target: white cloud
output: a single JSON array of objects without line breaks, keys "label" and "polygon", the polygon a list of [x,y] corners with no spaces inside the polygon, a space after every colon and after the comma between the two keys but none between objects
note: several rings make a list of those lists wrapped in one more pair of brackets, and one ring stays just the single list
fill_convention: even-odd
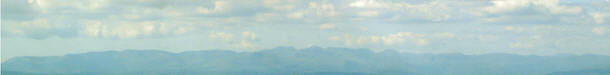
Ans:
[{"label": "white cloud", "polygon": [[580,13],[582,9],[580,7],[572,6],[559,5],[559,0],[492,0],[493,6],[486,7],[482,10],[485,10],[490,13],[498,13],[512,11],[529,7],[540,8],[539,11],[545,11],[550,13],[551,14],[576,14]]},{"label": "white cloud", "polygon": [[375,1],[377,0],[359,0],[354,2],[353,2],[349,4],[349,6],[354,7],[378,7],[382,6],[382,4],[377,2]]},{"label": "white cloud", "polygon": [[171,24],[164,23],[160,23],[158,27],[157,28],[157,32],[161,34],[162,35],[172,35],[173,32],[173,35],[182,35],[189,32],[189,31],[193,31],[194,30],[192,26],[185,25]]},{"label": "white cloud", "polygon": [[449,39],[454,38],[457,36],[453,33],[449,32],[444,32],[440,33],[432,34],[432,37],[440,38],[444,38]]},{"label": "white cloud", "polygon": [[332,36],[328,38],[328,40],[335,41],[341,40],[341,37],[339,36]]},{"label": "white cloud", "polygon": [[508,31],[512,31],[516,29],[515,28],[514,26],[506,26],[505,25],[504,30]]},{"label": "white cloud", "polygon": [[512,48],[532,48],[535,46],[533,44],[522,42],[514,42],[510,44],[509,47]]},{"label": "white cloud", "polygon": [[334,29],[336,25],[331,23],[325,23],[327,24],[322,24],[318,27],[321,29]]},{"label": "white cloud", "polygon": [[229,33],[221,32],[213,32],[211,33],[207,36],[213,40],[216,40],[229,41],[233,40],[233,35]]},{"label": "white cloud", "polygon": [[253,40],[257,39],[257,35],[252,32],[242,32],[242,37],[247,40]]},{"label": "white cloud", "polygon": [[36,19],[31,21],[27,21],[21,22],[21,24],[19,25],[21,25],[25,28],[37,28],[48,29],[53,28],[59,25],[54,24],[50,24],[48,20],[43,18],[44,19]]},{"label": "white cloud", "polygon": [[101,35],[104,37],[111,38],[109,37],[127,38],[135,38],[139,36],[146,36],[151,35],[155,28],[153,22],[148,22],[134,23],[130,23],[124,22],[126,23],[120,23],[119,25],[111,27],[107,25],[101,26],[102,32],[101,30]]},{"label": "white cloud", "polygon": [[[258,39],[257,35],[253,32],[245,31],[246,32],[241,32],[241,35],[235,36],[233,34],[224,32],[213,32],[209,34],[209,38],[212,40],[220,40],[221,43],[219,44],[224,44],[229,46],[230,48],[243,49],[251,50],[255,50],[259,48],[256,44],[254,44],[257,40]],[[235,38],[233,37],[241,37],[241,39]]]},{"label": "white cloud", "polygon": [[233,45],[234,48],[244,49],[253,50],[257,48],[256,45],[253,44],[247,41],[241,40],[243,41],[241,41],[237,44]]},{"label": "white cloud", "polygon": [[82,32],[86,35],[94,37],[96,37],[100,36],[102,30],[101,27],[101,22],[92,22],[88,23],[83,27],[84,29]]},{"label": "white cloud", "polygon": [[428,44],[428,40],[420,38],[416,39],[411,40],[417,45],[420,46],[424,46]]},{"label": "white cloud", "polygon": [[335,10],[335,6],[332,4],[326,3],[322,3],[310,2],[308,6],[308,8],[309,12],[310,12],[316,15],[316,16],[329,17],[333,17],[338,15],[340,14],[336,11]]},{"label": "white cloud", "polygon": [[345,45],[350,46],[364,46],[387,47],[392,47],[409,45],[416,46],[421,46],[419,47],[427,46],[436,42],[441,43],[448,40],[477,40],[482,42],[485,41],[495,40],[499,39],[498,36],[494,35],[471,34],[458,34],[451,32],[445,32],[425,33],[403,32],[395,32],[397,33],[393,33],[379,36],[380,35],[372,35],[354,36],[345,34],[344,36],[332,36],[328,38],[328,40],[335,41],[340,41],[344,42]]},{"label": "white cloud", "polygon": [[531,2],[536,5],[540,5],[546,7],[551,14],[577,14],[581,12],[583,10],[580,7],[574,6],[559,5],[559,0],[539,0]]},{"label": "white cloud", "polygon": [[603,35],[607,32],[610,32],[610,30],[607,29],[603,27],[596,27],[594,28],[593,28],[591,32],[592,32],[598,35]]},{"label": "white cloud", "polygon": [[414,35],[410,32],[399,32],[395,34],[390,34],[386,36],[381,36],[380,38],[386,46],[387,45],[392,45],[396,43],[401,43],[405,41],[406,41],[406,37],[414,37]]},{"label": "white cloud", "polygon": [[[315,31],[314,36],[307,34],[295,36],[295,41],[312,40],[328,40],[339,41],[334,45],[345,45],[361,47],[380,46],[387,48],[398,46],[421,46],[453,44],[466,41],[471,44],[478,40],[491,44],[491,47],[506,46],[513,48],[542,48],[546,45],[557,43],[552,41],[537,41],[540,40],[554,38],[567,38],[568,42],[561,42],[568,45],[555,47],[572,48],[602,48],[607,46],[579,46],[583,45],[601,45],[594,42],[580,42],[580,44],[568,44],[572,38],[565,35],[573,35],[586,41],[600,38],[600,36],[592,36],[577,34],[583,32],[598,35],[608,35],[610,31],[606,25],[610,20],[608,2],[591,3],[577,1],[539,0],[491,0],[458,2],[441,0],[435,1],[393,0],[356,0],[350,1],[318,0],[312,1],[290,0],[265,0],[261,1],[253,0],[216,0],[212,1],[206,0],[28,0],[16,0],[24,3],[9,2],[11,0],[3,0],[2,11],[2,37],[13,36],[38,39],[44,39],[50,37],[59,37],[63,39],[75,36],[88,39],[99,39],[110,38],[136,40],[142,38],[167,39],[155,37],[178,37],[183,40],[187,37],[197,37],[214,40],[209,42],[221,44],[225,48],[238,48],[251,49],[271,46],[266,44],[285,43],[260,39],[265,35],[254,34],[259,31],[265,34],[274,34],[279,31],[299,34],[303,31]],[[329,34],[352,34],[317,38],[307,38],[299,36],[315,37]],[[602,26],[595,28],[584,28],[589,24],[597,24]],[[282,35],[273,35],[274,39],[287,37]],[[308,42],[302,42],[326,45],[318,41]],[[413,23],[435,23],[433,24],[411,24]],[[183,36],[191,33],[197,34],[192,36]],[[223,30],[226,32],[214,32],[214,30]],[[534,23],[532,24],[514,24],[512,23]],[[578,24],[569,23],[563,21],[570,21]],[[238,30],[249,30],[243,33]],[[204,32],[204,34],[198,34],[194,32]],[[492,42],[499,42],[498,46]],[[509,41],[514,39],[522,41]],[[499,23],[491,25],[487,23]],[[264,41],[265,45],[259,44]],[[561,27],[566,29],[557,29]]]},{"label": "white cloud", "polygon": [[59,21],[54,19],[38,18],[39,19],[27,20],[23,21],[15,20],[3,20],[2,27],[2,35],[5,36],[23,37],[37,39],[44,39],[52,37],[56,37],[65,38],[73,37],[78,35],[77,32],[78,28],[74,27],[74,25],[66,25],[63,23]]},{"label": "white cloud", "polygon": [[591,15],[593,19],[596,24],[601,24],[605,23],[605,22],[609,17],[610,19],[610,14],[606,13],[607,14],[601,13],[592,13],[589,15]]},{"label": "white cloud", "polygon": [[446,21],[453,17],[454,16],[451,16],[449,12],[460,13],[462,13],[458,11],[454,11],[447,6],[447,4],[439,1],[435,1],[423,3],[416,4],[405,2],[386,2],[375,0],[360,0],[352,2],[348,5],[351,7],[360,8],[363,10],[361,11],[356,11],[357,16],[370,17],[381,15],[383,15],[381,13],[388,14],[392,15],[391,20],[401,21],[408,20],[416,20],[421,23],[421,20],[435,22],[439,22]]},{"label": "white cloud", "polygon": [[369,17],[374,17],[379,15],[379,12],[375,11],[364,11],[362,12],[358,12],[359,17],[360,16]]},{"label": "white cloud", "polygon": [[255,43],[254,45],[253,41],[257,41],[257,35],[253,32],[245,31],[247,32],[242,32],[242,36],[241,36],[242,38],[239,43],[234,45],[235,48],[245,49],[254,50],[259,48]]},{"label": "white cloud", "polygon": [[531,1],[528,0],[495,0],[491,1],[493,4],[493,6],[487,7],[483,9],[488,11],[486,12],[495,13],[509,11],[519,8],[525,7],[529,6],[529,2]]},{"label": "white cloud", "polygon": [[519,33],[527,31],[532,33],[541,34],[546,34],[551,33],[557,31],[562,31],[562,29],[561,28],[548,25],[535,25],[531,26],[505,26],[503,29],[506,31],[515,32]]},{"label": "white cloud", "polygon": [[169,24],[158,22],[149,21],[139,22],[127,22],[121,21],[117,23],[105,21],[87,21],[81,24],[83,24],[82,28],[79,32],[89,37],[113,38],[124,39],[130,39],[147,37],[158,36],[178,35],[182,35],[187,32],[192,31],[192,28],[188,26],[182,25],[173,24]]},{"label": "white cloud", "polygon": [[285,15],[289,18],[298,19],[300,19],[304,17],[304,13],[299,11],[295,12]]},{"label": "white cloud", "polygon": [[[386,36],[365,36],[353,37],[349,35],[344,35],[343,38],[344,38],[343,41],[344,41],[346,45],[351,45],[355,44],[360,45],[377,44],[381,44],[389,46],[399,44],[403,44],[407,42],[420,46],[424,46],[428,44],[429,43],[428,40],[427,40],[422,37],[426,36],[424,34],[420,34],[409,32],[397,32],[397,33],[385,35]],[[341,39],[337,36],[333,36],[328,39],[330,40],[336,40],[334,41]]]},{"label": "white cloud", "polygon": [[302,1],[296,0],[263,0],[263,5],[268,8],[270,8],[274,10],[283,11],[288,11],[293,10],[298,6],[296,5]]},{"label": "white cloud", "polygon": [[[576,24],[588,24],[591,22],[586,16],[583,12],[583,7],[576,5],[563,4],[558,0],[494,0],[490,1],[493,5],[476,9],[471,12],[479,17],[477,20],[483,23],[488,23],[511,24],[547,24],[553,23]],[[574,4],[579,2],[573,2]]]},{"label": "white cloud", "polygon": [[524,28],[523,27],[515,26],[506,26],[503,28],[507,31],[518,32],[519,33],[524,31]]}]

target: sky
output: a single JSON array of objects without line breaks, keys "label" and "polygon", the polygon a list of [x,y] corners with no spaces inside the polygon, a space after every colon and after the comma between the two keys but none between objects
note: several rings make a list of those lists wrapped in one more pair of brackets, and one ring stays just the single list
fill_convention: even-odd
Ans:
[{"label": "sky", "polygon": [[586,54],[610,55],[610,0],[2,0],[1,10],[1,51],[2,61],[17,56],[50,56],[98,51],[134,49],[141,50],[146,49],[163,50],[173,52],[179,52],[197,50],[231,50],[239,52],[249,52],[283,46],[299,48],[307,48],[313,46],[324,47],[367,48],[374,51],[391,50],[414,53],[456,53],[471,54],[504,53],[523,55]]}]

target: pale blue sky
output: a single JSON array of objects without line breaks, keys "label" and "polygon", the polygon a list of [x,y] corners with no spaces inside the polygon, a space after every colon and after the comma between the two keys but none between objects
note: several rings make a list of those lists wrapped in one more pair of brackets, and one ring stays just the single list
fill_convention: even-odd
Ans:
[{"label": "pale blue sky", "polygon": [[17,56],[44,56],[95,51],[132,49],[154,49],[178,52],[193,50],[202,50],[217,49],[243,51],[253,51],[281,46],[293,46],[297,48],[305,48],[310,46],[331,47],[362,48],[369,48],[376,51],[388,49],[398,50],[402,52],[423,53],[462,53],[466,54],[507,53],[524,55],[589,54],[610,55],[610,1],[606,0],[467,0],[460,1],[452,0],[310,0],[304,1],[290,0],[117,0],[2,0],[2,60]]}]

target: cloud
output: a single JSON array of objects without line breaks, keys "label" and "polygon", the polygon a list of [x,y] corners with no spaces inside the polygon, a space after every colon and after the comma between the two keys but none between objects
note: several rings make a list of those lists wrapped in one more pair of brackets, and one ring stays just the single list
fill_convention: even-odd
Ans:
[{"label": "cloud", "polygon": [[382,4],[377,2],[374,0],[360,0],[353,2],[349,4],[349,6],[354,7],[378,7],[382,6]]},{"label": "cloud", "polygon": [[390,34],[386,36],[381,36],[380,38],[385,45],[392,45],[397,43],[401,43],[407,40],[408,38],[413,43],[417,45],[423,46],[428,44],[427,40],[426,40],[422,38],[418,38],[424,36],[424,34],[420,34],[409,32],[397,32],[399,33],[391,34]]},{"label": "cloud", "polygon": [[[365,36],[353,37],[349,35],[344,35],[343,37],[343,41],[344,41],[346,45],[361,45],[376,44],[380,44],[389,46],[399,44],[403,44],[406,42],[407,42],[420,46],[424,46],[428,44],[429,43],[427,39],[422,38],[426,35],[410,32],[398,32],[396,33],[390,34],[382,36]],[[337,36],[333,36],[328,38],[330,39],[328,40],[336,40],[341,39]]]},{"label": "cloud", "polygon": [[490,13],[503,13],[515,11],[525,11],[522,9],[527,9],[532,8],[536,10],[530,11],[531,12],[543,12],[551,14],[577,14],[581,12],[582,10],[580,7],[574,6],[559,5],[559,0],[494,0],[490,2],[494,5],[492,6],[486,7],[482,10],[485,10]]},{"label": "cloud", "polygon": [[551,25],[517,25],[513,26],[511,25],[507,25],[509,26],[504,26],[503,30],[504,29],[506,31],[518,33],[525,33],[542,34],[547,34],[559,32],[565,31],[565,29],[563,28]]},{"label": "cloud", "polygon": [[257,39],[257,35],[255,33],[251,32],[247,32],[249,31],[245,32],[242,32],[242,35],[243,39],[250,40],[256,40]]},{"label": "cloud", "polygon": [[448,38],[449,39],[457,37],[456,36],[456,34],[449,32],[442,32],[440,33],[436,33],[431,35],[432,37],[439,38]]},{"label": "cloud", "polygon": [[374,17],[379,15],[380,13],[376,11],[361,11],[363,12],[358,12],[359,17],[360,16],[369,17]]},{"label": "cloud", "polygon": [[243,40],[242,40],[237,44],[233,45],[234,48],[245,49],[252,50],[254,50],[258,47],[255,45],[250,42]]},{"label": "cloud", "polygon": [[523,32],[524,30],[524,28],[523,27],[515,26],[506,26],[505,25],[504,30],[514,32]]},{"label": "cloud", "polygon": [[[259,39],[255,33],[254,32],[244,31],[245,32],[241,32],[241,35],[235,36],[231,33],[221,32],[211,32],[208,36],[209,39],[212,40],[218,40],[219,42],[218,44],[224,45],[233,48],[242,49],[255,50],[260,48],[255,44]],[[241,39],[238,38],[241,37]]]},{"label": "cloud", "polygon": [[332,36],[327,39],[333,41],[337,41],[341,40],[341,37],[340,36]]},{"label": "cloud", "polygon": [[294,13],[290,13],[286,15],[288,18],[299,19],[300,19],[304,17],[304,13],[302,12],[292,12]]},{"label": "cloud", "polygon": [[[213,48],[229,49],[240,48],[248,49],[267,48],[280,45],[295,46],[304,46],[310,44],[325,46],[337,46],[371,48],[381,49],[386,48],[439,51],[444,50],[461,50],[476,49],[496,51],[513,48],[528,48],[533,50],[552,49],[568,50],[601,49],[607,49],[608,40],[604,37],[609,33],[607,25],[610,21],[608,2],[603,0],[595,1],[517,0],[466,0],[458,2],[447,0],[315,0],[311,1],[289,0],[148,0],[2,0],[2,38],[31,40],[38,41],[62,39],[61,40],[85,39],[122,41],[127,40],[152,40],[165,42],[166,39],[185,40],[206,40],[193,45],[214,45],[214,47],[204,47],[196,46],[192,47],[172,46],[178,49],[187,49],[191,50]],[[602,39],[603,42],[591,41],[591,39]],[[123,48],[135,48],[131,46],[123,46]],[[542,41],[534,39],[551,39]],[[468,51],[455,51],[459,52],[470,52]],[[576,41],[571,39],[582,39]]]},{"label": "cloud", "polygon": [[610,19],[607,18],[610,18],[610,14],[606,13],[591,13],[590,15],[592,16],[595,23],[596,24],[603,24],[609,20],[610,20]]},{"label": "cloud", "polygon": [[192,31],[192,27],[191,27],[187,25],[167,24],[162,22],[146,21],[140,22],[120,22],[114,23],[116,22],[98,21],[86,21],[81,24],[83,25],[81,28],[79,32],[87,36],[88,37],[109,38],[120,39],[131,39],[149,37],[161,37],[178,35],[182,35],[191,31]]},{"label": "cloud", "polygon": [[37,39],[43,39],[55,37],[65,38],[69,38],[74,37],[78,35],[77,30],[80,28],[77,28],[71,25],[62,25],[63,23],[52,20],[41,18],[42,19],[26,20],[27,21],[13,20],[3,21],[2,24],[2,33],[3,37],[23,37]]},{"label": "cloud", "polygon": [[142,36],[150,36],[155,30],[155,26],[153,22],[149,22],[131,23],[128,22],[120,23],[117,25],[102,25],[101,22],[94,22],[96,23],[85,25],[84,28],[85,28],[83,31],[85,34],[94,37],[99,37],[97,36],[108,38],[136,38]]},{"label": "cloud", "polygon": [[[523,24],[546,24],[562,22],[565,23],[584,23],[582,22],[574,22],[574,20],[565,20],[563,19],[579,18],[583,18],[576,15],[584,15],[582,7],[576,6],[572,6],[560,4],[560,0],[494,0],[489,2],[493,4],[492,6],[482,7],[480,13],[484,13],[480,21],[489,23],[510,24],[520,23]],[[578,20],[587,20],[585,19],[575,19]]]},{"label": "cloud", "polygon": [[335,8],[333,4],[325,3],[310,2],[308,8],[310,10],[309,12],[313,13],[318,16],[329,17],[333,17],[339,15],[338,12],[335,11]]},{"label": "cloud", "polygon": [[217,40],[228,41],[232,41],[233,39],[233,35],[229,33],[221,32],[213,32],[209,34],[208,37],[213,40]]},{"label": "cloud", "polygon": [[349,6],[361,10],[357,10],[356,13],[358,16],[367,17],[374,17],[382,15],[387,18],[373,18],[376,19],[384,19],[398,21],[409,21],[409,23],[422,22],[424,23],[429,22],[444,22],[449,20],[454,17],[449,12],[462,13],[451,8],[446,4],[440,1],[425,2],[417,4],[406,2],[393,2],[389,1],[387,2],[379,0],[358,0],[350,3],[349,2]]},{"label": "cloud", "polygon": [[513,43],[512,43],[508,46],[511,48],[532,48],[535,46],[529,43],[519,42],[515,42]]},{"label": "cloud", "polygon": [[335,24],[327,23],[326,24],[322,24],[318,27],[321,29],[334,29],[336,25]]},{"label": "cloud", "polygon": [[[137,0],[133,1],[111,0],[62,0],[58,1],[36,0],[5,0],[3,4],[3,22],[13,21],[13,28],[24,22],[33,22],[37,20],[47,19],[53,27],[40,30],[35,28],[17,28],[13,29],[3,28],[3,33],[12,36],[20,36],[27,37],[37,33],[46,35],[36,36],[40,39],[56,36],[65,37],[72,37],[125,38],[150,38],[166,36],[186,35],[193,31],[208,32],[207,28],[242,28],[254,26],[259,27],[271,27],[275,25],[291,25],[304,24],[321,29],[331,29],[357,27],[346,24],[352,23],[378,25],[390,24],[409,25],[415,23],[441,23],[448,26],[455,24],[484,24],[493,23],[502,25],[511,24],[571,24],[575,23],[592,24],[606,24],[608,20],[608,9],[588,10],[593,7],[600,8],[604,4],[578,5],[579,2],[564,2],[556,0],[502,0],[480,1],[467,1],[456,3],[450,3],[451,1],[440,0],[426,1],[403,1],[381,0],[359,0],[337,1],[307,1],[285,0],[244,1],[230,0],[182,0],[178,1],[156,0]],[[511,29],[504,30],[521,32],[528,29],[521,29],[517,26]],[[68,34],[50,33],[46,32],[73,32]]]},{"label": "cloud", "polygon": [[242,32],[242,37],[241,35],[242,39],[238,42],[240,43],[234,45],[235,48],[244,49],[255,50],[261,48],[257,46],[259,45],[257,45],[253,43],[258,41],[258,39],[257,35],[253,32],[245,31],[246,32]]},{"label": "cloud", "polygon": [[608,32],[610,32],[610,30],[607,29],[603,27],[596,27],[594,28],[590,31],[598,35],[603,35]]}]

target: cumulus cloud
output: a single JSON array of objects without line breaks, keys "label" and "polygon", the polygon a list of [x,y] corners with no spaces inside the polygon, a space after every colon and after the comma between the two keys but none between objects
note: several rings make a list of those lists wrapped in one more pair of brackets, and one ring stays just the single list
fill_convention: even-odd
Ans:
[{"label": "cumulus cloud", "polygon": [[242,32],[242,35],[243,39],[250,40],[256,40],[257,39],[257,35],[255,33],[251,32]]},{"label": "cumulus cloud", "polygon": [[221,32],[213,32],[208,35],[210,39],[215,40],[229,41],[233,40],[233,35],[229,33]]},{"label": "cumulus cloud", "polygon": [[[233,33],[221,32],[211,32],[208,36],[209,39],[212,40],[217,40],[221,43],[219,44],[223,44],[227,45],[232,48],[242,49],[255,50],[259,48],[255,43],[256,42],[257,42],[259,38],[257,36],[254,32],[244,31],[246,32],[241,32],[241,35],[239,35],[235,36]],[[239,38],[240,36],[241,38],[241,39]]]},{"label": "cumulus cloud", "polygon": [[[406,42],[407,42],[420,46],[424,46],[428,44],[428,40],[421,38],[425,36],[426,35],[410,32],[399,32],[395,33],[382,36],[365,36],[353,37],[350,35],[344,35],[343,37],[343,41],[348,45],[359,45],[376,44],[391,45],[402,44]],[[329,37],[329,40],[336,40],[341,39],[337,36],[332,36],[334,37]]]},{"label": "cumulus cloud", "polygon": [[504,29],[506,31],[518,33],[525,33],[523,32],[538,34],[546,34],[562,31],[565,29],[558,27],[557,27],[550,25],[531,25],[533,26],[524,25],[526,26],[522,25],[518,25],[514,26],[510,25],[508,26],[504,26],[503,30]]},{"label": "cumulus cloud", "polygon": [[335,9],[334,5],[327,3],[322,3],[310,2],[308,8],[312,10],[311,12],[315,13],[315,15],[320,16],[334,17],[335,16],[339,14],[335,11]]},{"label": "cumulus cloud", "polygon": [[135,38],[152,37],[169,36],[174,35],[182,35],[192,30],[191,26],[185,25],[168,24],[160,22],[147,21],[139,22],[122,22],[114,23],[116,22],[96,21],[86,21],[82,23],[83,25],[80,32],[85,35],[89,37],[111,38],[122,39],[131,39]]},{"label": "cumulus cloud", "polygon": [[152,34],[155,30],[155,25],[151,22],[131,23],[119,23],[119,25],[113,26],[105,25],[101,25],[101,22],[94,22],[96,23],[85,25],[84,29],[85,28],[83,32],[87,35],[95,37],[102,36],[100,37],[113,38],[135,38],[139,36],[147,36],[152,35]]},{"label": "cumulus cloud", "polygon": [[590,15],[592,16],[595,23],[598,24],[602,24],[608,21],[609,19],[610,21],[610,19],[607,18],[610,18],[610,14],[608,13],[591,13]]},{"label": "cumulus cloud", "polygon": [[[533,49],[544,48],[556,48],[578,50],[607,48],[604,36],[610,33],[607,25],[610,21],[610,13],[609,2],[604,0],[583,1],[535,0],[466,0],[458,2],[451,0],[315,0],[311,1],[291,0],[2,0],[2,38],[23,38],[39,40],[55,40],[50,38],[72,39],[70,38],[125,40],[173,39],[194,40],[208,39],[205,43],[209,42],[220,45],[219,48],[236,48],[251,49],[275,46],[279,43],[291,43],[316,44],[332,46],[365,47],[374,47],[388,48],[397,47],[426,50],[425,48],[478,49],[523,48]],[[262,35],[271,35],[263,39],[273,39],[273,41],[262,40]],[[603,43],[595,42],[590,39],[602,39]],[[336,42],[331,43],[323,40],[331,40]],[[573,42],[572,39],[582,39]]]},{"label": "cumulus cloud", "polygon": [[523,32],[524,30],[524,28],[523,27],[515,26],[506,26],[505,25],[504,30],[514,32]]},{"label": "cumulus cloud", "polygon": [[327,23],[326,24],[322,24],[318,27],[321,29],[334,29],[336,25],[335,24]]},{"label": "cumulus cloud", "polygon": [[607,33],[608,32],[610,32],[610,30],[603,27],[596,27],[594,28],[590,31],[598,35],[603,35]]},{"label": "cumulus cloud", "polygon": [[[558,0],[502,0],[480,1],[466,1],[458,3],[449,3],[443,0],[429,1],[407,1],[373,0],[329,1],[315,1],[275,0],[251,1],[221,0],[183,0],[177,1],[157,0],[133,1],[111,0],[62,0],[58,1],[36,0],[5,0],[2,5],[3,14],[2,19],[4,21],[12,20],[16,22],[32,22],[41,19],[55,19],[52,21],[71,21],[63,23],[57,23],[52,25],[64,25],[58,28],[76,29],[74,31],[81,32],[88,36],[127,38],[132,38],[151,37],[165,35],[184,34],[197,28],[192,28],[181,26],[183,24],[171,24],[177,22],[166,22],[166,20],[183,21],[183,23],[201,22],[193,25],[220,25],[227,26],[250,25],[256,25],[261,24],[261,26],[277,24],[324,24],[319,26],[320,29],[326,29],[339,28],[334,25],[325,23],[380,22],[378,23],[397,23],[401,24],[420,23],[471,23],[478,24],[495,23],[504,24],[525,23],[532,24],[559,23],[563,23],[606,24],[608,20],[608,9],[590,10],[585,9],[586,5],[579,5],[566,3]],[[44,32],[33,29],[16,28],[4,33],[14,32],[18,33],[29,34],[28,32]],[[604,8],[604,3],[598,3],[587,6],[590,8]],[[148,21],[161,21],[152,25],[139,25]],[[129,27],[138,28],[153,28],[151,29],[141,29],[129,30]],[[94,25],[97,23],[88,23],[88,21],[100,21],[100,25]],[[64,29],[50,28],[49,30],[66,30]],[[121,32],[109,32],[109,30],[123,31]],[[91,29],[98,27],[107,29]],[[55,34],[48,34],[51,36],[58,36]],[[489,2],[492,5],[484,5]],[[515,29],[519,32],[519,27]]]},{"label": "cumulus cloud", "polygon": [[261,47],[257,47],[259,46],[253,43],[258,41],[258,39],[257,35],[253,32],[245,31],[246,32],[242,32],[242,37],[241,35],[242,39],[238,42],[240,43],[234,45],[235,48],[245,49],[254,50],[259,48]]},{"label": "cumulus cloud", "polygon": [[[377,0],[358,0],[350,3],[349,2],[349,6],[358,9],[362,9],[357,11],[356,10],[356,14],[363,17],[373,17],[381,15],[389,15],[386,19],[391,20],[401,21],[424,22],[443,22],[448,20],[454,16],[447,12],[463,13],[459,11],[453,11],[458,9],[452,9],[446,4],[440,1],[436,1],[428,2],[417,4],[406,2],[389,2]],[[380,18],[375,18],[378,19]]]},{"label": "cumulus cloud", "polygon": [[366,47],[371,48],[392,49],[415,48],[419,49],[420,48],[425,49],[431,47],[436,49],[439,46],[448,46],[453,45],[464,46],[461,44],[467,44],[487,42],[495,42],[500,41],[497,39],[503,39],[496,35],[472,34],[468,34],[462,33],[458,34],[453,32],[431,32],[427,33],[423,32],[393,32],[395,33],[390,33],[383,35],[355,35],[345,34],[342,36],[337,35],[328,37],[328,40],[332,41],[341,42],[347,46]]},{"label": "cumulus cloud", "polygon": [[359,17],[360,16],[369,17],[374,17],[379,15],[380,13],[376,11],[361,11],[363,12],[358,12]]},{"label": "cumulus cloud", "polygon": [[[559,0],[494,0],[490,1],[493,5],[485,7],[478,10],[482,11],[476,13],[482,13],[479,21],[484,22],[490,23],[511,24],[547,24],[556,23],[563,22],[561,23],[580,24],[586,24],[587,20],[586,18],[580,17],[578,15],[582,16],[586,15],[583,13],[583,8],[579,6],[573,6],[561,4]],[[575,21],[583,21],[581,22],[573,22]],[[573,19],[577,17],[579,19]]]},{"label": "cumulus cloud", "polygon": [[3,21],[2,24],[2,35],[8,37],[23,37],[37,39],[44,39],[53,37],[68,38],[77,36],[77,30],[80,28],[75,28],[74,26],[70,25],[63,25],[63,23],[48,19],[42,18],[38,19],[22,21],[13,20]]},{"label": "cumulus cloud", "polygon": [[328,38],[328,40],[335,41],[341,40],[341,37],[339,36],[332,36]]},{"label": "cumulus cloud", "polygon": [[535,46],[530,43],[519,42],[515,42],[513,43],[512,43],[508,46],[511,48],[532,48]]},{"label": "cumulus cloud", "polygon": [[485,10],[490,13],[502,13],[514,11],[518,11],[524,9],[533,8],[539,10],[530,11],[533,12],[539,11],[543,12],[547,12],[551,14],[577,14],[581,12],[582,10],[581,8],[574,6],[559,5],[559,0],[494,0],[490,2],[493,3],[493,6],[486,7],[482,10]]}]

